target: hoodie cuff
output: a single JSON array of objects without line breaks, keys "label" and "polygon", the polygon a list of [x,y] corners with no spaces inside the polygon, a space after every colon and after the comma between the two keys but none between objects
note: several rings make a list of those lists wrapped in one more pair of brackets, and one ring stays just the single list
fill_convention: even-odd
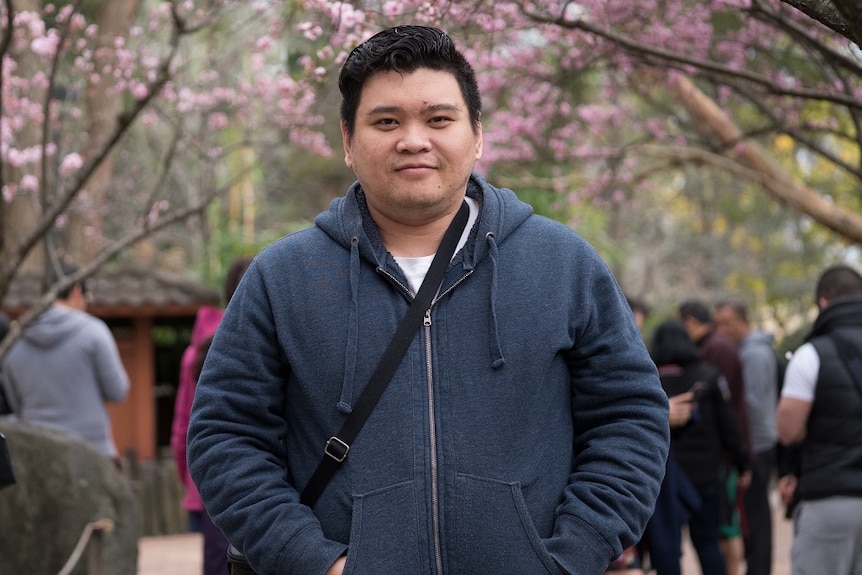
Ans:
[{"label": "hoodie cuff", "polygon": [[558,516],[554,534],[551,538],[542,540],[547,550],[559,566],[571,575],[591,575],[605,571],[615,555],[614,550],[609,547],[602,537],[589,526],[572,516]]}]

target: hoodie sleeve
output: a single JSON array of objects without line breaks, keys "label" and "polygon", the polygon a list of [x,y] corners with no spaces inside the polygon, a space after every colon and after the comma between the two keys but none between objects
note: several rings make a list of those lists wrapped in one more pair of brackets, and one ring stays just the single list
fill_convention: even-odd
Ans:
[{"label": "hoodie sleeve", "polygon": [[98,319],[91,328],[94,340],[93,355],[96,373],[103,397],[107,401],[118,403],[124,401],[130,388],[130,382],[129,377],[123,365],[116,342],[107,325]]},{"label": "hoodie sleeve", "polygon": [[590,248],[579,264],[581,277],[576,279],[572,297],[582,303],[574,327],[576,344],[567,354],[572,390],[572,412],[575,425],[575,457],[569,482],[557,511],[557,520],[552,538],[546,541],[547,548],[558,564],[572,575],[598,573],[606,569],[610,559],[638,541],[652,513],[664,473],[669,446],[668,400],[621,290],[602,260]]},{"label": "hoodie sleeve", "polygon": [[286,382],[291,370],[279,347],[273,311],[259,264],[254,261],[230,303],[208,353],[198,384],[190,418],[188,438],[188,458],[189,470],[213,521],[233,544],[243,552],[257,572],[291,575],[323,575],[339,556],[346,552],[346,546],[325,538],[320,524],[311,509],[300,503],[298,492],[287,478],[290,474],[283,438],[287,430],[284,409]]},{"label": "hoodie sleeve", "polygon": [[181,359],[178,388],[174,408],[174,414],[172,422],[171,444],[173,457],[180,480],[187,489],[194,487],[187,469],[186,440],[190,413],[194,396],[196,383],[192,372],[196,354],[195,346],[191,345],[185,349]]},{"label": "hoodie sleeve", "polygon": [[[770,344],[743,346],[740,350],[740,356],[747,406],[774,405],[777,400],[777,361],[775,353]],[[754,418],[756,414],[750,412],[750,417]]]}]

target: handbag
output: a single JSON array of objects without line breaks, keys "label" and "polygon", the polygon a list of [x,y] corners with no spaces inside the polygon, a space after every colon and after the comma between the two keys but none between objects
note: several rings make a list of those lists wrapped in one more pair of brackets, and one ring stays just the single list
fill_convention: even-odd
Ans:
[{"label": "handbag", "polygon": [[[469,217],[469,208],[465,201],[447,229],[417,294],[408,309],[363,391],[338,432],[327,440],[322,457],[300,497],[302,503],[313,508],[329,481],[348,455],[350,447],[381,397],[408,348],[426,312],[430,307],[442,281],[446,269],[454,253]],[[230,575],[256,575],[239,549],[229,545],[227,556]]]},{"label": "handbag", "polygon": [[0,432],[0,489],[14,485],[16,481],[13,470],[11,456],[9,452],[5,435]]}]

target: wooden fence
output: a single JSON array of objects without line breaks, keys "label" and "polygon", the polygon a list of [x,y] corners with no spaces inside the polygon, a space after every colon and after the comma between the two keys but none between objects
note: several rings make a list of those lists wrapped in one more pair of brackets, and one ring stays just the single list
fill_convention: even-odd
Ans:
[{"label": "wooden fence", "polygon": [[184,533],[188,531],[188,515],[181,505],[183,494],[183,487],[179,480],[174,463],[169,450],[165,450],[156,460],[138,462],[133,455],[125,457],[122,463],[123,469],[130,481],[137,496],[142,516],[142,536],[148,536]]}]

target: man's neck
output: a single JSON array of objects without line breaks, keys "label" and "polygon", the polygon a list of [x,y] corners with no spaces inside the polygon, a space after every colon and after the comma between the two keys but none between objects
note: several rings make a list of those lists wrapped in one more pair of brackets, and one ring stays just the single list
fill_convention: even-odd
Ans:
[{"label": "man's neck", "polygon": [[425,223],[418,224],[399,221],[384,216],[374,210],[370,210],[380,232],[383,243],[391,254],[395,257],[422,257],[435,254],[447,229],[461,205],[460,201],[455,205],[455,209]]}]

